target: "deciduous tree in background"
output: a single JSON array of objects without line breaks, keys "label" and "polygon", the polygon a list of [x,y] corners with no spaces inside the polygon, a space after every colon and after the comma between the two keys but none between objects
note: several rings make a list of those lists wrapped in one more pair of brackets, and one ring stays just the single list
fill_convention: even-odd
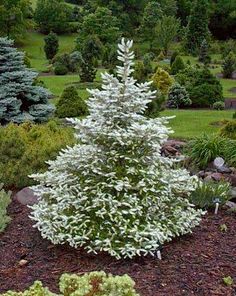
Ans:
[{"label": "deciduous tree in background", "polygon": [[155,31],[155,40],[158,46],[162,49],[163,49],[165,55],[167,54],[171,43],[173,41],[177,34],[180,26],[180,23],[178,19],[177,19],[173,16],[163,16],[163,18],[162,19],[158,21]]}]

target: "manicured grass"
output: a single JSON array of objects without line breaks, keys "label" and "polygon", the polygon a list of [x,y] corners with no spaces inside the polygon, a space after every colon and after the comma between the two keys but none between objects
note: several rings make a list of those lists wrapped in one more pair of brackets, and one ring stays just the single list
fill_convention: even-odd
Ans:
[{"label": "manicured grass", "polygon": [[223,87],[223,94],[225,98],[236,98],[236,93],[234,93],[231,91],[229,91],[233,88],[236,88],[236,80],[232,79],[220,79]]},{"label": "manicured grass", "polygon": [[209,134],[217,132],[219,128],[211,124],[211,123],[219,121],[226,119],[232,119],[233,111],[226,111],[204,110],[166,110],[161,112],[161,116],[177,116],[170,120],[170,127],[174,130],[174,134],[170,136],[178,139],[189,139],[202,134],[203,133],[207,133]]},{"label": "manicured grass", "polygon": [[[52,92],[55,97],[53,100],[54,104],[55,103],[57,99],[62,93],[64,89],[65,88],[73,84],[77,87],[79,95],[83,98],[86,99],[88,98],[88,93],[85,88],[96,88],[96,86],[92,84],[87,87],[80,83],[80,78],[78,74],[72,74],[74,75],[57,76],[53,75],[45,76],[40,76],[39,79],[43,81],[48,89]],[[104,72],[104,69],[99,69],[97,72],[95,81],[97,82],[101,81],[101,73]]]},{"label": "manicured grass", "polygon": [[[31,62],[31,66],[38,71],[46,71],[48,66],[48,62],[44,54],[44,37],[46,36],[37,32],[28,32],[25,39],[24,45],[22,48],[27,54],[29,57]],[[75,40],[77,36],[77,34],[71,34],[69,35],[62,35],[58,36],[59,38],[59,53],[69,52],[73,50],[75,46]]]}]

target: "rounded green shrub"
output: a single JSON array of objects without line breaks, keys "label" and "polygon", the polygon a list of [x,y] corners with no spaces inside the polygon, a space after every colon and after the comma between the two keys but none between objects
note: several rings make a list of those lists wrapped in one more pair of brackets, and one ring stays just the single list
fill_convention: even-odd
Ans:
[{"label": "rounded green shrub", "polygon": [[73,86],[69,86],[71,87],[68,87],[64,90],[62,95],[56,105],[56,110],[55,115],[59,117],[59,118],[74,117],[81,116],[85,116],[88,112],[87,106],[84,100],[80,97],[79,96],[77,91],[75,87]]},{"label": "rounded green shrub", "polygon": [[167,95],[169,89],[174,82],[174,81],[171,76],[170,76],[168,72],[167,72],[163,69],[159,67],[158,67],[155,73],[152,77],[153,85],[156,89],[160,90],[163,95]]},{"label": "rounded green shrub", "polygon": [[57,121],[50,121],[46,124],[39,125],[28,123],[17,125],[12,123],[6,126],[0,128],[0,174],[1,180],[6,188],[17,189],[34,184],[34,181],[28,177],[29,175],[40,171],[42,172],[47,169],[47,164],[44,162],[50,159],[55,159],[59,151],[67,146],[75,142],[72,128],[62,127]]},{"label": "rounded green shrub", "polygon": [[175,75],[180,71],[184,69],[185,69],[185,65],[183,60],[180,56],[176,56],[175,60],[174,61],[171,66],[171,74],[174,75]]},{"label": "rounded green shrub", "polygon": [[168,94],[167,105],[170,108],[177,108],[191,105],[191,101],[188,93],[184,87],[177,83],[173,84],[170,89]]},{"label": "rounded green shrub", "polygon": [[218,110],[224,110],[225,108],[225,103],[222,101],[218,101],[213,104],[213,109]]},{"label": "rounded green shrub", "polygon": [[54,71],[55,75],[66,75],[68,72],[68,68],[62,64],[59,64],[59,63],[55,65]]}]

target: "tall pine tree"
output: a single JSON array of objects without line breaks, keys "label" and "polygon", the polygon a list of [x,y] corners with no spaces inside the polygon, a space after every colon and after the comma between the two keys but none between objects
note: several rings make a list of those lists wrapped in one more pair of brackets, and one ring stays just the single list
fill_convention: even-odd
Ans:
[{"label": "tall pine tree", "polygon": [[27,69],[24,63],[24,54],[13,47],[13,41],[6,38],[0,38],[0,123],[3,124],[10,122],[20,123],[27,120],[37,122],[41,122],[46,121],[53,112],[54,108],[48,102],[48,98],[50,97],[50,93],[43,87],[33,85],[35,79],[38,75],[37,73]]},{"label": "tall pine tree", "polygon": [[202,211],[194,209],[188,200],[188,196],[196,187],[198,182],[197,177],[192,176],[184,169],[178,168],[174,165],[176,161],[161,155],[161,146],[167,140],[170,129],[165,126],[166,118],[147,119],[144,115],[147,105],[155,96],[155,92],[150,90],[151,82],[139,84],[131,77],[134,55],[131,50],[132,42],[123,40],[119,45],[118,58],[123,64],[117,67],[117,77],[106,73],[102,75],[103,81],[102,89],[89,90],[91,97],[88,101],[90,115],[83,120],[71,119],[77,131],[78,144],[61,152],[55,161],[51,161],[49,169],[46,173],[34,175],[34,179],[41,183],[33,188],[35,192],[39,197],[39,203],[33,206],[32,219],[36,221],[36,226],[41,232],[43,237],[49,239],[55,244],[68,242],[73,247],[84,247],[90,252],[105,251],[117,258],[149,254],[153,255],[164,242],[169,241],[174,237],[188,233],[200,222]]},{"label": "tall pine tree", "polygon": [[187,27],[186,37],[186,41],[185,46],[189,53],[193,54],[197,54],[204,39],[208,39],[209,35],[208,23],[209,21],[209,5],[208,0],[195,0],[195,2],[189,18],[189,21]]}]

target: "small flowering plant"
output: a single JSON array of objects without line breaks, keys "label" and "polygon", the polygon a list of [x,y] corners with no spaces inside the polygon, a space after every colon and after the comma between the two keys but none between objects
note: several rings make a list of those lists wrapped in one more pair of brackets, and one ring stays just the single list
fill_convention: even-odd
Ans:
[{"label": "small flowering plant", "polygon": [[194,208],[187,198],[196,187],[198,183],[197,178],[189,175],[188,171],[184,169],[176,169],[175,160],[161,156],[161,146],[166,141],[171,131],[166,125],[169,119],[163,118],[147,119],[144,115],[147,105],[155,96],[155,92],[150,90],[151,82],[138,84],[132,76],[134,55],[131,49],[133,41],[122,40],[118,47],[118,59],[123,64],[117,67],[117,76],[106,73],[102,75],[103,82],[102,89],[88,90],[91,96],[88,100],[89,114],[85,119],[75,119],[71,120],[75,126],[78,144],[62,151],[55,161],[48,162],[49,168],[46,173],[32,175],[34,179],[40,183],[32,188],[39,197],[39,203],[33,206],[31,218],[36,221],[35,225],[41,232],[43,237],[48,239],[57,244],[69,243],[73,247],[84,247],[89,252],[95,252],[104,251],[117,258],[127,257],[131,258],[137,255],[154,255],[161,245],[175,237],[190,232],[194,226],[199,224],[203,212]]}]

